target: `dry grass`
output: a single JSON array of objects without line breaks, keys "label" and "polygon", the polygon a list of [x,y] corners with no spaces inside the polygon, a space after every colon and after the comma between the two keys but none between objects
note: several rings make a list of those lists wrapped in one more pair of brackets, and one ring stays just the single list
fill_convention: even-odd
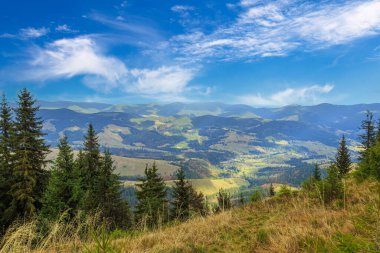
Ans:
[{"label": "dry grass", "polygon": [[[326,207],[316,200],[310,199],[302,193],[289,199],[267,199],[260,203],[251,204],[244,207],[205,218],[199,217],[182,224],[172,225],[156,231],[149,231],[126,235],[121,238],[111,241],[117,252],[261,252],[380,252],[380,184],[376,182],[368,182],[357,184],[348,180],[345,201],[338,201]],[[75,252],[78,247],[69,242],[65,240],[51,245],[47,244],[34,252]],[[13,246],[14,251],[0,250],[0,253],[7,252],[17,252],[15,249],[22,249],[18,252],[28,252],[30,243],[27,239],[6,240],[7,246]],[[25,239],[32,234],[34,229],[26,225],[20,228],[20,233],[25,234]],[[17,238],[24,238],[24,236],[18,236],[16,231],[12,233]]]}]

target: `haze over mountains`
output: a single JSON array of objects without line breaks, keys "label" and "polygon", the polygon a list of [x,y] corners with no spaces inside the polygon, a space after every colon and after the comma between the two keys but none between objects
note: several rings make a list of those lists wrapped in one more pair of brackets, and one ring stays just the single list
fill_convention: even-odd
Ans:
[{"label": "haze over mountains", "polygon": [[[233,177],[264,180],[274,176],[282,176],[282,180],[296,184],[304,178],[297,176],[297,181],[291,181],[292,173],[300,173],[299,168],[308,167],[313,163],[327,164],[334,156],[337,143],[343,133],[349,140],[349,144],[354,156],[360,121],[364,118],[366,110],[374,111],[376,118],[380,109],[380,104],[339,105],[323,104],[312,106],[289,106],[278,108],[255,108],[245,105],[232,105],[220,103],[188,103],[125,105],[114,105],[97,103],[71,102],[46,102],[39,102],[41,110],[40,115],[45,121],[44,130],[47,134],[46,139],[50,145],[55,146],[61,134],[67,135],[71,144],[79,149],[88,123],[92,122],[99,135],[100,143],[111,150],[113,154],[126,157],[166,160],[179,165],[185,164],[194,178],[215,177]],[[297,171],[291,170],[297,167]]]}]

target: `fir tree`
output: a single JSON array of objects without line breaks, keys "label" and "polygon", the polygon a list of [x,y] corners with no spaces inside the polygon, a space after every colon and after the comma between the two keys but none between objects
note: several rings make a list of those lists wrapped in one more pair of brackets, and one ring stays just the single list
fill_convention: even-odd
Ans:
[{"label": "fir tree", "polygon": [[345,136],[343,135],[340,142],[336,157],[335,165],[339,171],[340,175],[342,175],[342,176],[348,173],[350,169],[351,165],[351,160],[348,148],[347,147]]},{"label": "fir tree", "polygon": [[185,220],[189,218],[190,214],[190,188],[191,186],[187,180],[185,180],[185,174],[183,169],[179,169],[177,172],[177,181],[175,181],[175,184],[173,188],[173,198],[172,205],[173,207],[171,211],[172,211],[172,218],[181,220]]},{"label": "fir tree", "polygon": [[321,176],[321,172],[320,168],[318,164],[316,164],[314,168],[313,175],[313,179],[317,181],[321,181],[322,177]]},{"label": "fir tree", "polygon": [[366,119],[362,121],[360,130],[361,129],[364,133],[360,135],[360,139],[362,151],[360,153],[360,161],[365,160],[367,154],[369,149],[375,141],[376,138],[375,129],[373,118],[373,113],[367,110]]},{"label": "fir tree", "polygon": [[16,115],[15,126],[14,165],[13,180],[11,189],[12,199],[11,206],[7,209],[6,214],[18,218],[28,219],[34,216],[41,207],[42,196],[48,180],[48,175],[44,168],[46,164],[45,158],[49,151],[48,147],[44,142],[42,130],[43,124],[42,120],[36,115],[39,109],[35,104],[35,100],[27,89],[23,89],[18,95],[18,106],[15,111]]},{"label": "fir tree", "polygon": [[206,202],[205,204],[205,199],[204,195],[200,192],[199,193],[195,191],[195,190],[192,186],[189,188],[190,194],[190,213],[193,214],[201,215],[203,216],[208,214],[208,208]]},{"label": "fir tree", "polygon": [[151,167],[146,166],[145,173],[145,178],[143,178],[141,183],[137,185],[137,190],[136,194],[137,196],[138,202],[135,213],[136,219],[139,224],[143,226],[147,226],[153,228],[158,226],[163,223],[166,219],[167,204],[165,184],[162,178],[158,174],[157,166],[154,162]]},{"label": "fir tree", "polygon": [[326,203],[330,202],[335,199],[341,198],[343,194],[343,185],[341,176],[341,172],[335,164],[332,164],[328,170],[328,174],[325,180],[324,181],[323,188],[322,188],[324,192],[323,197],[324,195],[324,200]]},{"label": "fir tree", "polygon": [[130,217],[128,203],[122,199],[121,194],[121,185],[119,181],[118,176],[114,173],[115,169],[114,162],[109,151],[106,150],[102,159],[100,170],[97,177],[96,177],[94,189],[94,194],[98,203],[98,207],[97,208],[100,212],[102,218],[108,220],[109,223],[113,224],[113,227],[121,227],[125,228],[131,226]]},{"label": "fir tree", "polygon": [[12,113],[11,109],[8,105],[5,95],[3,94],[0,111],[0,230],[10,223],[8,221],[3,219],[5,210],[10,206],[11,200],[11,195],[9,190],[11,187],[13,171],[13,155],[12,157],[13,150],[13,146],[14,128],[12,120]]},{"label": "fir tree", "polygon": [[60,141],[59,146],[58,144],[59,151],[58,155],[52,167],[51,177],[43,198],[43,206],[41,212],[41,217],[51,220],[57,219],[66,210],[69,219],[73,217],[77,211],[81,195],[78,175],[75,170],[75,164],[73,152],[65,135]]},{"label": "fir tree", "polygon": [[96,212],[98,207],[98,200],[95,191],[96,191],[95,187],[96,181],[99,175],[101,169],[102,163],[99,141],[95,131],[92,124],[89,124],[86,136],[85,137],[83,153],[78,157],[79,172],[81,176],[81,185],[84,192],[84,195],[82,203],[83,205],[83,209],[87,212]]},{"label": "fir tree", "polygon": [[269,189],[269,196],[271,197],[275,196],[275,191],[272,183],[271,182]]}]

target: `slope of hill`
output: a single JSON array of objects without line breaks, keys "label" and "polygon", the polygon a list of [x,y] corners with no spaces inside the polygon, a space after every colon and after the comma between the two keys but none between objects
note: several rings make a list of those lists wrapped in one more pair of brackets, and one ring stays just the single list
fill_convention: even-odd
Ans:
[{"label": "slope of hill", "polygon": [[98,243],[81,241],[78,237],[73,237],[74,232],[68,233],[67,227],[62,227],[58,224],[54,232],[38,245],[34,245],[37,250],[31,251],[29,242],[33,241],[35,225],[31,224],[25,225],[14,232],[3,244],[0,253],[17,252],[37,252],[41,253],[60,252],[95,252],[96,245],[105,242],[107,247],[115,252],[260,252],[380,252],[380,182],[367,181],[363,183],[357,183],[349,179],[346,184],[346,197],[344,203],[338,201],[326,206],[300,193],[294,197],[273,197],[235,209],[203,218],[194,218],[186,223],[172,224],[155,231],[143,231],[135,233],[116,231],[109,236],[100,234]]}]

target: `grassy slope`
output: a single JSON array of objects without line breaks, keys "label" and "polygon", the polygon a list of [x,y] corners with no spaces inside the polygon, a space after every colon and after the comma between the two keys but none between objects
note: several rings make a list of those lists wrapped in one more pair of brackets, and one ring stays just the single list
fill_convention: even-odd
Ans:
[{"label": "grassy slope", "polygon": [[[288,199],[273,198],[267,199],[261,203],[250,204],[241,208],[204,218],[195,218],[186,223],[176,225],[172,225],[157,231],[140,233],[113,240],[113,244],[118,252],[380,252],[380,184],[375,182],[367,182],[360,184],[349,181],[347,185],[347,195],[346,208],[344,209],[342,203],[337,202],[327,207],[301,194],[299,196]],[[66,246],[62,252],[71,252],[70,246]],[[57,248],[43,252],[55,252]]]}]

